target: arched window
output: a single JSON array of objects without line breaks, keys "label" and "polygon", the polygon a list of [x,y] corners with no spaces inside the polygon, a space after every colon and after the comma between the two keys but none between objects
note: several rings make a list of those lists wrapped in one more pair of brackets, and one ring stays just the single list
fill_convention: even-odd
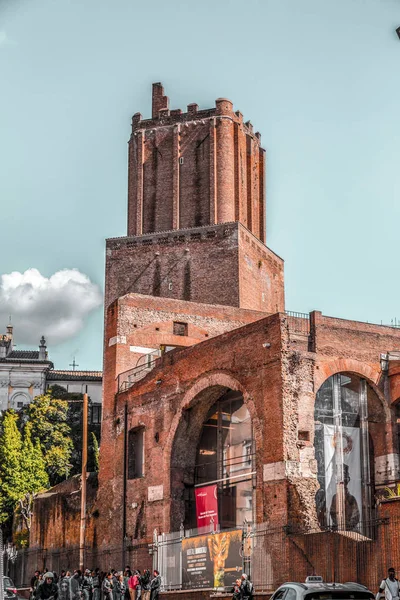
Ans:
[{"label": "arched window", "polygon": [[352,374],[342,373],[333,375],[322,385],[317,394],[315,405],[315,452],[318,468],[318,479],[320,487],[316,495],[317,516],[321,526],[363,532],[367,523],[371,517],[371,471],[370,466],[372,462],[368,429],[368,399],[377,396],[368,385],[366,380]]},{"label": "arched window", "polygon": [[204,422],[197,451],[195,471],[195,494],[200,490],[213,487],[216,493],[218,505],[218,514],[215,520],[221,529],[238,526],[242,526],[244,521],[253,523],[253,486],[254,470],[253,466],[254,448],[250,415],[244,403],[242,393],[231,391],[223,395],[211,408]]}]

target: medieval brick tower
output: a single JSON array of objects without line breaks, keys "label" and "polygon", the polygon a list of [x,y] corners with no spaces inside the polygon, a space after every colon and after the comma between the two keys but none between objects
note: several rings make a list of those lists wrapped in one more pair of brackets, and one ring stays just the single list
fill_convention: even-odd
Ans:
[{"label": "medieval brick tower", "polygon": [[283,261],[265,246],[265,151],[261,146],[261,135],[254,132],[250,121],[244,123],[242,113],[233,110],[231,101],[219,98],[214,109],[199,110],[197,104],[190,104],[185,114],[179,109],[171,111],[161,83],[154,83],[153,87],[151,119],[143,120],[140,112],[133,115],[131,136],[129,144],[128,221],[128,237],[107,241],[106,290],[106,307],[118,297],[130,293],[201,303],[237,307],[271,313],[284,310]]}]

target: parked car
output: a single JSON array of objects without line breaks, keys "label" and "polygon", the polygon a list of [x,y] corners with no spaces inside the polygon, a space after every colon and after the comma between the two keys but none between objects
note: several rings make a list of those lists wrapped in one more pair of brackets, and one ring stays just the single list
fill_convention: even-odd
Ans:
[{"label": "parked car", "polygon": [[323,578],[319,576],[311,576],[306,579],[305,583],[293,582],[288,582],[279,587],[274,593],[271,600],[373,600],[375,596],[368,588],[360,584],[350,582],[344,583],[324,583]]},{"label": "parked car", "polygon": [[12,580],[7,576],[3,576],[3,584],[4,596],[5,600],[16,600],[18,599],[18,595],[17,590]]}]

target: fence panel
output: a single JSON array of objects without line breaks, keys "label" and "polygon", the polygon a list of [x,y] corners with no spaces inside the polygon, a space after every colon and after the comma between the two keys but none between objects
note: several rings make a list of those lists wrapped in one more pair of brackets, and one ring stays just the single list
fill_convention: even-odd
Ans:
[{"label": "fence panel", "polygon": [[[361,583],[375,591],[390,565],[400,572],[400,518],[387,518],[363,524],[358,531],[318,530],[298,530],[288,527],[272,528],[266,523],[244,527],[239,561],[235,563],[239,577],[242,567],[249,575],[256,591],[263,592],[273,591],[285,581],[304,581],[308,575],[320,575],[328,582],[342,582],[351,581]],[[184,577],[182,540],[205,536],[221,535],[219,531],[183,531],[156,535],[153,544],[138,544],[125,549],[120,546],[103,549],[86,549],[85,562],[88,568],[99,568],[103,571],[122,569],[127,565],[141,570],[155,568],[161,572],[164,590],[178,590],[188,583]],[[34,571],[48,569],[59,573],[62,569],[73,570],[79,566],[79,547],[53,549],[28,549],[16,552],[6,551],[4,557],[5,574],[11,577],[18,588],[27,586]],[[225,569],[225,563],[219,555],[221,562],[218,568]],[[212,564],[213,557],[207,554],[207,561]],[[208,545],[201,540],[201,546]]]}]

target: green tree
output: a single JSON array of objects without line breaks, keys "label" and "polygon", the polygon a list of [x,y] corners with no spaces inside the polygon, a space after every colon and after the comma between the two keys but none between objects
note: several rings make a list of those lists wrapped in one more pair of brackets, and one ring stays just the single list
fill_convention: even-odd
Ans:
[{"label": "green tree", "polygon": [[68,423],[68,402],[62,399],[54,398],[50,392],[36,397],[31,403],[23,408],[20,413],[21,417],[21,427],[24,432],[29,422],[31,429],[31,435],[33,440],[39,442],[42,450],[47,471],[49,476],[50,484],[54,485],[60,482],[68,472],[73,445],[71,437],[71,429]]},{"label": "green tree", "polygon": [[97,438],[94,432],[91,430],[90,437],[89,449],[88,456],[88,466],[90,471],[99,472],[99,446]]},{"label": "green tree", "polygon": [[30,531],[34,499],[38,492],[49,486],[49,478],[46,469],[46,464],[39,441],[38,439],[33,444],[32,437],[32,424],[28,422],[25,428],[20,464],[21,472],[21,478],[19,484],[18,503],[21,515],[29,532]]},{"label": "green tree", "polygon": [[[69,475],[79,474],[81,472],[82,454],[82,440],[83,436],[82,425],[83,393],[78,393],[68,392],[63,386],[55,385],[50,388],[49,393],[55,398],[66,400],[69,404],[68,413],[68,423],[71,430],[70,435],[72,442],[72,452],[70,458],[71,470],[70,468]],[[90,417],[90,406],[89,409],[88,438],[88,471],[98,471],[98,452],[101,430],[101,425],[98,423],[92,423]]]},{"label": "green tree", "polygon": [[15,484],[21,478],[21,462],[22,442],[21,435],[17,426],[18,415],[13,411],[6,411],[2,420],[0,439],[0,518],[2,523],[7,521],[12,513],[18,500],[18,495]]},{"label": "green tree", "polygon": [[4,414],[0,438],[0,515],[1,523],[9,520],[17,506],[28,530],[30,530],[33,504],[34,500],[38,492],[49,486],[49,482],[42,450],[38,441],[32,442],[32,427],[30,423],[26,423],[23,439],[17,425],[19,416],[13,411],[9,410]]}]

